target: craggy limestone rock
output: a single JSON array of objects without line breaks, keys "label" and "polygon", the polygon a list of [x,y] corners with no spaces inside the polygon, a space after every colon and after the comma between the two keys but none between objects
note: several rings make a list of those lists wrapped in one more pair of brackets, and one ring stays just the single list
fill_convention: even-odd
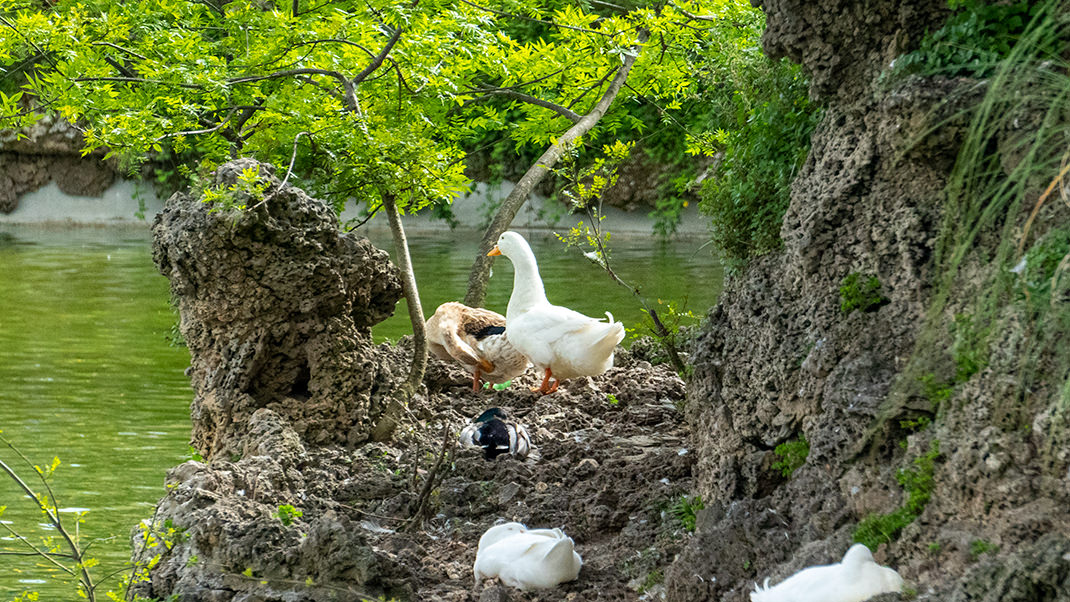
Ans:
[{"label": "craggy limestone rock", "polygon": [[16,209],[20,195],[36,190],[53,180],[64,193],[80,196],[101,196],[114,181],[117,175],[114,169],[96,156],[83,158],[81,154],[82,140],[80,133],[66,121],[57,117],[45,116],[35,124],[20,132],[21,137],[11,130],[0,131],[0,213],[10,213]]},{"label": "craggy limestone rock", "polygon": [[[900,508],[905,497],[895,471],[939,444],[932,501],[895,541],[874,552],[879,563],[895,566],[926,600],[1069,600],[1070,556],[1063,551],[1070,534],[1070,457],[1070,431],[1051,402],[1059,382],[1039,384],[1034,396],[1020,402],[1008,401],[1028,336],[1010,327],[988,367],[958,389],[933,427],[911,435],[898,420],[933,415],[928,399],[889,399],[915,347],[931,294],[931,261],[945,197],[944,192],[966,126],[956,111],[977,97],[973,81],[911,78],[890,89],[876,80],[881,70],[941,21],[945,3],[762,0],[769,24],[762,43],[769,54],[799,60],[813,76],[811,95],[827,104],[806,164],[793,185],[792,201],[782,224],[783,252],[761,259],[729,283],[696,346],[688,410],[699,453],[695,489],[706,501],[694,538],[666,574],[667,600],[745,602],[754,584],[769,576],[774,583],[805,566],[836,561],[850,545],[852,531],[863,517]],[[843,313],[840,308],[839,284],[852,272],[877,275],[890,302],[874,311]],[[776,445],[806,436],[811,448],[805,464],[788,478],[772,467]],[[978,540],[999,548],[976,555]],[[969,281],[953,293],[968,297]]]},{"label": "craggy limestone rock", "polygon": [[374,248],[367,240],[342,233],[332,209],[293,187],[281,188],[268,167],[249,160],[237,160],[218,168],[210,185],[225,190],[236,184],[243,169],[257,170],[268,185],[266,202],[248,201],[253,206],[239,213],[219,209],[190,194],[175,193],[155,220],[153,257],[160,271],[168,277],[181,314],[181,330],[192,355],[190,375],[194,390],[192,443],[208,459],[243,453],[251,418],[264,407],[286,418],[301,442],[355,444],[365,439],[382,409],[382,396],[376,392],[389,377],[371,360],[370,326],[390,316],[400,295],[399,281],[386,253]]}]

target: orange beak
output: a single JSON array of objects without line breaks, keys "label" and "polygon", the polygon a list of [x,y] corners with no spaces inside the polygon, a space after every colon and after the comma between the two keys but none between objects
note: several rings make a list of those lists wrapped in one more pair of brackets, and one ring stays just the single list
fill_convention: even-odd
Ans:
[{"label": "orange beak", "polygon": [[501,252],[497,245],[489,252],[488,252],[487,256],[499,256],[503,254]]}]

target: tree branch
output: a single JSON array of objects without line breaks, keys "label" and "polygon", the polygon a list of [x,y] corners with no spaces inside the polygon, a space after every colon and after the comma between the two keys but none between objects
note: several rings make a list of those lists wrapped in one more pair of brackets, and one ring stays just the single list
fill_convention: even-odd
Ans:
[{"label": "tree branch", "polygon": [[300,131],[294,138],[293,149],[289,165],[285,176],[276,189],[271,193],[267,195],[258,203],[252,208],[255,209],[265,203],[276,195],[280,191],[283,189],[292,173],[296,157],[298,146],[298,142],[301,136],[307,135],[311,137],[311,133],[307,131]]},{"label": "tree branch", "polygon": [[649,32],[644,29],[639,32],[637,40],[602,97],[594,107],[550,146],[520,179],[502,204],[484,235],[470,273],[464,304],[474,307],[481,307],[484,303],[492,259],[486,255],[492,249],[501,233],[506,230],[533,190],[577,139],[584,135],[595,126],[609,108],[626,82],[631,69],[649,37]]},{"label": "tree branch", "polygon": [[[478,89],[473,91],[485,94],[488,98],[495,95],[503,96],[526,103],[546,108],[559,114],[574,123],[580,122],[582,116],[568,108],[509,88],[497,88],[495,89]],[[481,100],[482,99],[474,99],[473,102]]]},{"label": "tree branch", "polygon": [[590,86],[585,89],[584,92],[570,102],[568,106],[570,108],[580,102],[590,91],[601,87],[609,77],[613,75],[614,70],[610,70],[600,79],[596,85]]},{"label": "tree branch", "polygon": [[369,75],[379,68],[386,57],[399,40],[403,28],[398,27],[380,52],[375,56],[370,64],[350,81],[355,88]]},{"label": "tree branch", "polygon": [[170,82],[133,77],[81,77],[77,78],[73,78],[73,82],[92,82],[97,81],[144,84],[153,84],[165,86],[182,87],[180,88],[203,90],[204,86],[198,84],[194,84]]},{"label": "tree branch", "polygon": [[146,61],[150,59],[133,51],[120,46],[109,42],[98,41],[91,44],[97,46],[105,46],[110,47],[125,53],[141,60]]},{"label": "tree branch", "polygon": [[323,75],[331,77],[337,80],[343,85],[347,84],[348,80],[342,73],[330,70],[309,68],[301,68],[299,69],[285,70],[265,75],[240,77],[226,80],[227,84],[249,83],[299,75]]},{"label": "tree branch", "polygon": [[676,4],[670,1],[667,5],[671,6],[686,17],[691,20],[707,21],[712,22],[719,20],[717,17],[702,15],[696,15],[685,10]]}]

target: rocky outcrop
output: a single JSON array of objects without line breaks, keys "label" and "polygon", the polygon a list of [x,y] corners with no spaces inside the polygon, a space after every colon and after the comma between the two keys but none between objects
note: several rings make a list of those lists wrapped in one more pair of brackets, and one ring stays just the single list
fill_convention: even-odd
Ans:
[{"label": "rocky outcrop", "polygon": [[[503,391],[472,392],[470,373],[432,357],[422,390],[409,401],[393,442],[367,442],[366,437],[388,395],[404,381],[412,351],[411,340],[372,346],[369,329],[391,312],[399,294],[395,270],[384,253],[341,231],[330,208],[293,187],[281,187],[267,165],[240,159],[217,169],[205,192],[173,195],[154,224],[154,259],[171,284],[191,358],[193,445],[199,454],[168,472],[166,493],[156,511],[134,532],[134,558],[146,569],[133,590],[143,597],[191,602],[321,602],[347,600],[638,600],[641,593],[660,591],[663,573],[684,540],[693,462],[682,407],[685,385],[666,365],[652,366],[640,353],[620,350],[616,366],[601,377],[567,380],[553,396],[541,397],[530,390],[540,379],[532,371]],[[585,561],[580,579],[549,591],[523,594],[493,582],[473,583],[472,567],[479,538],[486,529],[502,520],[517,520],[534,527],[560,527],[574,539]],[[479,448],[457,449],[459,429],[489,407],[499,407],[526,424],[537,448],[525,462],[506,455],[488,463]]]},{"label": "rocky outcrop", "polygon": [[61,191],[67,194],[81,196],[100,196],[115,180],[116,174],[114,169],[95,156],[83,158],[81,154],[82,140],[80,133],[67,122],[55,116],[44,116],[35,124],[17,133],[12,131],[0,132],[0,213],[9,213],[17,209],[19,197],[54,181]]},{"label": "rocky outcrop", "polygon": [[[744,274],[730,281],[697,346],[688,410],[699,453],[695,483],[708,508],[700,515],[696,535],[667,574],[668,600],[746,601],[749,589],[771,576],[773,584],[804,566],[830,563],[843,556],[861,519],[894,511],[908,501],[900,476],[936,449],[930,502],[892,541],[875,550],[877,560],[897,567],[914,590],[933,600],[1069,600],[1070,556],[1063,554],[1070,542],[1070,457],[1049,451],[1070,447],[1068,429],[1052,426],[1061,380],[1036,384],[1039,390],[1016,403],[1008,404],[1028,333],[1012,326],[996,341],[993,361],[940,406],[903,386],[938,278],[932,260],[947,199],[945,191],[966,129],[960,110],[976,100],[976,81],[933,78],[908,79],[891,88],[877,79],[882,69],[941,21],[945,3],[765,0],[768,28],[762,42],[768,54],[800,61],[813,77],[812,96],[827,104],[806,164],[794,184],[791,203],[782,225],[783,252],[757,260]],[[867,311],[842,311],[840,285],[850,273],[874,274],[888,303]],[[774,465],[777,447],[803,436],[810,446],[805,463],[788,477]],[[952,294],[969,297],[971,284],[963,281]]]},{"label": "rocky outcrop", "polygon": [[[385,404],[383,388],[391,377],[371,361],[371,326],[391,315],[401,293],[396,271],[386,253],[373,247],[366,239],[342,233],[332,208],[293,187],[281,187],[268,166],[241,159],[218,168],[209,186],[234,204],[251,205],[243,210],[225,208],[223,199],[211,204],[192,194],[175,193],[155,220],[153,256],[158,268],[168,278],[182,318],[181,331],[191,353],[190,376],[194,391],[192,444],[205,458],[225,458],[257,443],[258,432],[248,424],[259,409],[268,409],[286,418],[301,442],[355,444],[364,440]],[[264,201],[250,196],[239,181],[245,170],[250,170],[265,182]]]}]

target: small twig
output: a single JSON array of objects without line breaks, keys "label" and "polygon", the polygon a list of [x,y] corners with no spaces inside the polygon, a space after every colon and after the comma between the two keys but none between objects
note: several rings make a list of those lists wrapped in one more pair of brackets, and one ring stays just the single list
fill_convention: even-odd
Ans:
[{"label": "small twig", "polygon": [[149,60],[148,58],[131,50],[115,44],[113,43],[101,41],[97,41],[92,43],[92,45],[99,46],[105,46],[110,47],[145,61]]},{"label": "small twig", "polygon": [[697,15],[689,12],[685,10],[676,4],[672,2],[668,2],[668,5],[671,6],[686,17],[691,20],[708,21],[712,22],[718,20],[718,18],[712,16],[702,15]]},{"label": "small twig", "polygon": [[258,203],[251,208],[255,210],[272,198],[285,187],[292,172],[296,157],[298,146],[298,141],[302,135],[307,135],[311,137],[311,133],[307,131],[302,131],[295,135],[293,145],[293,149],[288,169],[283,180],[271,193],[267,195]]},{"label": "small twig", "polygon": [[134,77],[80,77],[70,80],[76,82],[116,82],[123,83],[152,84],[177,87],[189,89],[202,90],[204,86],[197,84],[192,84],[177,82],[171,82]]},{"label": "small twig", "polygon": [[[587,94],[593,90],[602,88],[602,87],[609,78],[616,73],[616,69],[611,69],[601,78],[598,81],[595,85],[589,86],[577,97],[570,102],[568,106],[570,108],[577,105]],[[626,81],[625,83],[626,87],[631,88]]]},{"label": "small twig", "polygon": [[340,502],[335,502],[339,505],[350,510],[357,512],[363,515],[379,519],[395,521],[406,521],[410,519],[407,517],[394,517],[375,514]]},{"label": "small twig", "polygon": [[184,136],[189,136],[213,133],[221,129],[226,125],[233,115],[236,109],[232,108],[228,114],[220,123],[213,127],[199,130],[192,130],[167,133],[162,135],[154,140],[154,142],[159,142],[171,137]]},{"label": "small twig", "polygon": [[[65,541],[70,551],[69,558],[74,561],[79,570],[79,581],[86,591],[86,595],[91,602],[95,601],[95,587],[92,579],[84,562],[84,553],[63,525],[58,511],[52,510],[7,464],[0,460],[0,468],[9,475],[38,506]],[[56,496],[44,476],[23,453],[4,437],[0,436],[0,440],[4,443],[35,472],[48,493],[48,499],[55,503]],[[64,567],[47,554],[42,555],[74,576],[73,571]],[[36,551],[36,547],[26,541],[24,542]],[[11,528],[4,524],[8,531],[15,534]]]},{"label": "small twig", "polygon": [[1062,161],[1063,165],[1056,177],[1051,181],[1045,190],[1040,196],[1025,224],[1019,242],[1016,255],[1021,256],[1023,252],[1028,233],[1043,204],[1055,189],[1058,186],[1062,195],[1062,188],[1063,179],[1070,170],[1070,164],[1067,160],[1070,155],[1070,150],[1064,156]]},{"label": "small twig", "polygon": [[[654,331],[665,350],[674,369],[681,377],[686,373],[685,367],[674,342],[670,332],[661,321],[655,309],[648,303],[638,287],[630,285],[617,275],[609,264],[609,258],[601,236],[600,224],[589,205],[586,209],[595,235],[601,267],[607,272],[612,279],[622,286],[629,289],[639,301],[645,311],[650,317],[654,326]],[[601,214],[602,199],[604,195],[600,195],[598,213]]]},{"label": "small twig", "polygon": [[444,421],[443,430],[443,439],[442,446],[437,460],[433,468],[429,471],[418,499],[418,503],[416,509],[410,517],[410,522],[405,525],[402,529],[408,529],[422,522],[425,509],[427,503],[443,465],[449,452],[452,452],[454,445],[454,438],[448,422]]},{"label": "small twig", "polygon": [[368,214],[365,218],[348,229],[349,232],[363,226],[382,208],[382,203],[376,205],[369,210]]}]

